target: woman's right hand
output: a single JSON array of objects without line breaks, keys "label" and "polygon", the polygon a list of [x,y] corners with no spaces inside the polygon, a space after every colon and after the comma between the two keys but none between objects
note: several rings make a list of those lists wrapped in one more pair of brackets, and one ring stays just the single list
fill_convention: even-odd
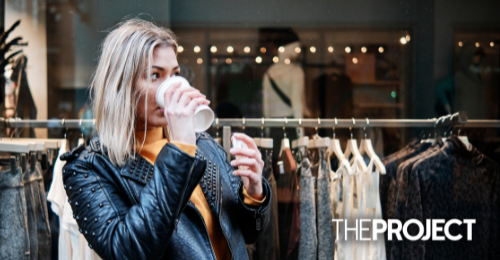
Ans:
[{"label": "woman's right hand", "polygon": [[169,87],[167,91],[164,94],[164,103],[165,105],[164,112],[170,132],[170,142],[175,141],[190,145],[196,145],[196,136],[194,130],[194,121],[193,121],[195,109],[200,105],[207,105],[210,103],[200,91],[190,86],[181,86],[181,82],[178,82]]}]

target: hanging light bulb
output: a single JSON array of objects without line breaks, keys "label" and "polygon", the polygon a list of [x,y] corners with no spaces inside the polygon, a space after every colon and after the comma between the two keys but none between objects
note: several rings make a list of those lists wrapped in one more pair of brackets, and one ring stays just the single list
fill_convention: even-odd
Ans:
[{"label": "hanging light bulb", "polygon": [[329,45],[328,50],[331,54],[334,50],[335,49],[331,46],[330,47]]},{"label": "hanging light bulb", "polygon": [[256,63],[260,64],[262,61],[262,57],[258,56],[257,56],[255,60],[256,62]]},{"label": "hanging light bulb", "polygon": [[235,49],[231,46],[228,46],[226,50],[227,50],[228,53],[232,53],[234,50]]},{"label": "hanging light bulb", "polygon": [[276,56],[273,57],[273,62],[276,63],[279,61],[279,58]]},{"label": "hanging light bulb", "polygon": [[247,47],[244,47],[244,51],[245,53],[249,53],[251,50],[249,46],[245,46]]},{"label": "hanging light bulb", "polygon": [[403,45],[407,43],[406,37],[401,37],[400,40],[401,44],[403,44]]},{"label": "hanging light bulb", "polygon": [[290,58],[289,60],[288,58],[284,60],[285,64],[289,65],[290,63]]},{"label": "hanging light bulb", "polygon": [[260,50],[261,53],[266,53],[266,48],[265,47],[261,47]]},{"label": "hanging light bulb", "polygon": [[217,51],[217,47],[215,46],[211,46],[210,50],[212,53],[216,53]]},{"label": "hanging light bulb", "polygon": [[184,47],[181,45],[179,45],[177,49],[178,53],[182,53],[184,51]]},{"label": "hanging light bulb", "polygon": [[198,58],[197,60],[197,64],[202,64],[203,63],[203,59],[202,58]]},{"label": "hanging light bulb", "polygon": [[379,53],[383,53],[384,51],[384,49],[381,45],[378,49]]},{"label": "hanging light bulb", "polygon": [[353,63],[356,64],[358,63],[358,60],[355,56],[352,60]]},{"label": "hanging light bulb", "polygon": [[348,45],[345,49],[346,54],[347,53],[350,53],[351,51],[351,49]]},{"label": "hanging light bulb", "polygon": [[364,45],[361,49],[362,53],[366,53],[367,51],[367,49]]},{"label": "hanging light bulb", "polygon": [[201,49],[199,46],[195,46],[194,48],[194,52],[197,53],[198,53],[202,50]]},{"label": "hanging light bulb", "polygon": [[300,53],[301,52],[301,48],[300,47],[296,47],[295,50],[296,53]]},{"label": "hanging light bulb", "polygon": [[282,53],[286,50],[285,49],[284,46],[280,46],[278,49],[279,52]]},{"label": "hanging light bulb", "polygon": [[316,51],[316,47],[315,46],[311,46],[310,49],[311,53],[315,53]]}]

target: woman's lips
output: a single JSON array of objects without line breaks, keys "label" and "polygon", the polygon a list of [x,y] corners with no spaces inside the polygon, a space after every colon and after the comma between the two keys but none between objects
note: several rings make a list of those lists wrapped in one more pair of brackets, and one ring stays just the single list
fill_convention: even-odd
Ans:
[{"label": "woman's lips", "polygon": [[163,113],[164,113],[164,109],[160,108],[159,111]]}]

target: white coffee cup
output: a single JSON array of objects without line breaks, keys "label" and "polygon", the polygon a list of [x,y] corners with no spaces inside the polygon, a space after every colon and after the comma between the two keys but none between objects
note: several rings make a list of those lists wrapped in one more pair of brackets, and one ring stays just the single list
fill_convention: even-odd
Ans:
[{"label": "white coffee cup", "polygon": [[[194,128],[195,132],[203,132],[210,128],[213,123],[214,117],[214,113],[209,106],[205,105],[200,105],[195,109],[194,116],[193,121],[194,119]],[[162,108],[164,108],[164,94],[170,86],[177,82],[181,82],[182,86],[190,86],[188,81],[184,77],[180,76],[173,76],[163,82],[157,90],[156,95],[156,101],[158,105]]]}]

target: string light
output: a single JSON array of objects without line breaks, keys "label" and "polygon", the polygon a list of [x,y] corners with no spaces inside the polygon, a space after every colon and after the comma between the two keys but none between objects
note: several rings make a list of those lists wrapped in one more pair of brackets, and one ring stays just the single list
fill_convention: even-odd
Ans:
[{"label": "string light", "polygon": [[328,50],[331,54],[334,50],[335,49],[331,46],[330,47],[329,45]]},{"label": "string light", "polygon": [[266,53],[266,48],[265,47],[261,47],[260,50],[261,53]]},{"label": "string light", "polygon": [[285,61],[285,64],[289,65],[290,63],[290,59],[286,58],[288,59],[285,59],[284,63]]},{"label": "string light", "polygon": [[461,47],[463,46],[463,44],[460,40],[460,42],[458,42],[458,46]]},{"label": "string light", "polygon": [[255,60],[256,62],[256,63],[260,64],[262,61],[262,57],[258,56],[257,56]]},{"label": "string light", "polygon": [[367,51],[367,49],[364,45],[361,49],[362,53],[366,53]]},{"label": "string light", "polygon": [[480,47],[480,43],[478,42],[476,42],[475,45],[477,48]]},{"label": "string light", "polygon": [[278,49],[279,52],[282,53],[286,50],[285,49],[283,46],[280,46]]},{"label": "string light", "polygon": [[279,58],[276,56],[273,57],[273,62],[276,63],[279,61]]},{"label": "string light", "polygon": [[295,50],[296,53],[300,53],[301,52],[301,48],[300,47],[296,47]]},{"label": "string light", "polygon": [[194,48],[194,52],[197,53],[198,53],[202,50],[201,49],[199,46],[195,46]]},{"label": "string light", "polygon": [[226,61],[227,64],[231,64],[232,62],[233,61],[229,58],[227,58]]},{"label": "string light", "polygon": [[198,64],[202,64],[203,63],[203,59],[202,58],[198,58],[197,61]]},{"label": "string light", "polygon": [[355,56],[352,60],[353,63],[356,64],[358,63],[358,60]]},{"label": "string light", "polygon": [[211,46],[210,50],[212,53],[216,53],[217,51],[217,47],[215,46]]},{"label": "string light", "polygon": [[181,45],[179,45],[177,49],[178,53],[182,53],[184,51],[184,47]]},{"label": "string light", "polygon": [[232,53],[234,50],[235,49],[231,46],[228,46],[226,50],[227,50],[228,53]]},{"label": "string light", "polygon": [[410,35],[406,35],[406,41],[409,42],[411,38],[410,39]]},{"label": "string light", "polygon": [[310,49],[311,53],[315,53],[316,51],[316,47],[315,46],[311,46]]},{"label": "string light", "polygon": [[401,37],[400,40],[401,44],[403,44],[403,45],[407,43],[407,41],[405,37]]},{"label": "string light", "polygon": [[247,47],[244,47],[244,51],[245,53],[249,53],[251,50],[249,46],[245,46]]},{"label": "string light", "polygon": [[494,47],[495,43],[494,45],[494,42],[490,42],[490,47]]},{"label": "string light", "polygon": [[379,53],[383,53],[384,51],[384,49],[381,45],[378,49]]},{"label": "string light", "polygon": [[346,54],[347,53],[350,53],[351,51],[351,49],[348,45],[345,49]]}]

